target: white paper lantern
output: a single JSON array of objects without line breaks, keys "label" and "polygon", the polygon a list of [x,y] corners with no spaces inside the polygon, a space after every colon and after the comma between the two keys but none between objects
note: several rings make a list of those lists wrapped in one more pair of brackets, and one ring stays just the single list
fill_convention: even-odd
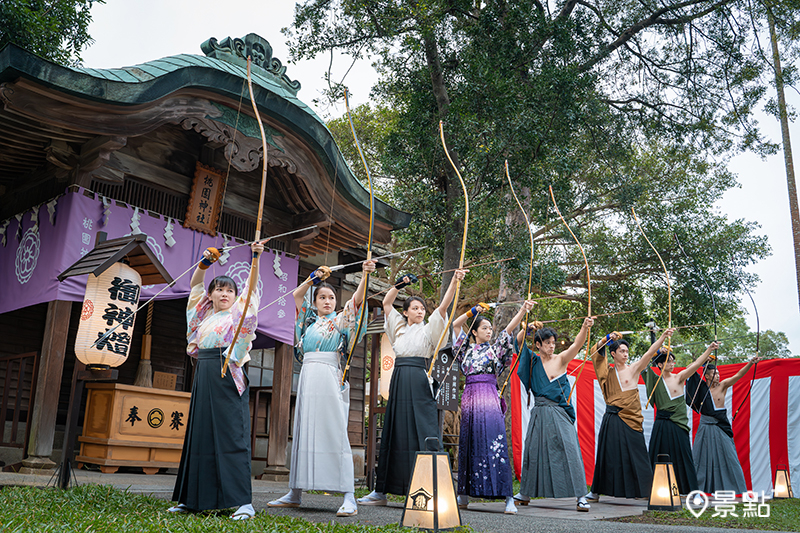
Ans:
[{"label": "white paper lantern", "polygon": [[100,368],[117,367],[127,360],[134,327],[134,314],[137,310],[141,285],[141,276],[133,268],[118,262],[106,270],[99,277],[89,274],[75,345],[76,357],[90,368]]},{"label": "white paper lantern", "polygon": [[381,367],[379,383],[379,392],[384,400],[388,400],[390,384],[394,369],[395,357],[395,353],[387,335],[382,332],[380,347],[380,363]]}]

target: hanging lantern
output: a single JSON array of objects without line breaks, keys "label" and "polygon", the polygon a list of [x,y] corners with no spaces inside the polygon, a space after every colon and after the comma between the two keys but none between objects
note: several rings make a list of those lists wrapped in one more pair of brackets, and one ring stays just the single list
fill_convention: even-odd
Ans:
[{"label": "hanging lantern", "polygon": [[779,465],[775,475],[773,498],[778,499],[794,498],[790,479],[789,470],[786,465]]},{"label": "hanging lantern", "polygon": [[682,509],[682,505],[674,471],[673,466],[668,455],[659,454],[655,465],[651,493],[648,506],[648,510],[670,511],[677,511]]},{"label": "hanging lantern", "polygon": [[119,366],[124,363],[128,356],[134,325],[134,314],[137,310],[141,284],[141,276],[135,269],[117,261],[99,275],[89,274],[75,345],[75,356],[90,369],[106,369]]},{"label": "hanging lantern", "polygon": [[[401,521],[401,526],[437,531],[450,529],[461,526],[460,516],[456,500],[453,480],[450,466],[449,455],[445,452],[431,451],[417,453]],[[425,439],[429,449],[438,450],[438,439],[431,437]]]},{"label": "hanging lantern", "polygon": [[390,384],[394,369],[395,359],[395,354],[387,333],[381,333],[380,352],[381,368],[380,372],[379,387],[380,396],[385,400],[388,400]]}]

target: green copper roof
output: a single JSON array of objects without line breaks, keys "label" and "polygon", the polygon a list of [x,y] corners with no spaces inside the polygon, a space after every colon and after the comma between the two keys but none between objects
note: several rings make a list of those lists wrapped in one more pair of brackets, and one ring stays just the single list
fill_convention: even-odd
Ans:
[{"label": "green copper roof", "polygon": [[[272,56],[272,49],[267,41],[255,34],[250,34],[242,39],[227,38],[220,42],[213,38],[200,45],[206,56],[186,54],[168,57],[133,66],[112,69],[72,68],[57,65],[10,44],[0,50],[0,83],[13,81],[20,77],[32,79],[44,85],[82,98],[121,106],[145,104],[156,101],[185,88],[201,89],[245,102],[250,98],[243,83],[246,78],[246,55],[253,56],[251,74],[256,102],[263,114],[286,125],[303,137],[315,151],[331,176],[338,176],[336,189],[351,201],[369,207],[369,192],[355,177],[345,161],[325,123],[314,111],[296,96],[301,84],[290,79],[280,61]],[[407,227],[411,216],[376,199],[376,215],[396,229]],[[257,125],[252,117],[241,114],[239,129],[256,131]],[[268,137],[277,132],[267,132]]]}]

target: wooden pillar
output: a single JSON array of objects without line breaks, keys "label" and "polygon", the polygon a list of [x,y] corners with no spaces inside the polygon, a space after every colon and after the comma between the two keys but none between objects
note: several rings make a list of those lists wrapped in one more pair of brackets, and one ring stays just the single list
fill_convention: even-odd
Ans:
[{"label": "wooden pillar", "polygon": [[275,349],[273,375],[273,388],[270,406],[268,447],[267,452],[267,464],[261,477],[263,479],[278,481],[287,481],[289,471],[286,467],[287,458],[286,449],[288,444],[290,415],[290,404],[292,388],[293,368],[293,346],[277,342]]},{"label": "wooden pillar", "polygon": [[22,473],[33,473],[54,468],[55,464],[50,459],[53,449],[57,410],[69,328],[72,302],[56,300],[49,302],[39,364],[39,369],[31,422],[28,456],[23,462]]},{"label": "wooden pillar", "polygon": [[[381,333],[373,333],[372,337],[370,371],[370,383],[368,417],[368,435],[366,453],[366,478],[369,489],[374,490],[375,479],[377,435],[377,417],[379,413],[378,407],[378,398],[379,392],[378,385],[381,369],[381,360],[380,347]],[[379,316],[380,308],[377,308],[375,314],[376,318]],[[385,407],[380,411],[385,413]]]}]

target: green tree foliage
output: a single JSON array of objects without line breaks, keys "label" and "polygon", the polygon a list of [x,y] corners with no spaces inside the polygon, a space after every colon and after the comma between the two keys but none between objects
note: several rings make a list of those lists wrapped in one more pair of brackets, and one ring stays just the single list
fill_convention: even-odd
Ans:
[{"label": "green tree foliage", "polygon": [[80,52],[93,42],[87,31],[91,18],[90,9],[93,3],[105,3],[104,0],[3,0],[0,4],[0,50],[8,43],[13,43],[42,57],[64,65],[77,65],[81,61]]},{"label": "green tree foliage", "polygon": [[[756,353],[756,340],[759,340],[759,353],[763,359],[771,359],[791,357],[791,352],[788,348],[788,339],[784,333],[771,330],[761,331],[760,340],[758,337],[757,332],[750,330],[743,317],[736,317],[719,324],[718,337],[720,341],[720,348],[718,352],[718,361],[723,364],[746,362]],[[680,366],[686,366],[704,351],[709,341],[713,339],[713,335],[710,339],[675,343],[676,363]]]},{"label": "green tree foliage", "polygon": [[[536,231],[535,293],[568,292],[585,302],[588,295],[583,257],[553,209],[547,186],[552,186],[562,213],[585,247],[591,274],[594,313],[634,310],[638,313],[598,322],[598,329],[641,329],[646,317],[665,327],[669,320],[666,280],[659,262],[633,222],[630,207],[635,207],[646,233],[666,261],[672,283],[672,324],[708,323],[713,309],[696,269],[705,272],[722,316],[741,316],[740,284],[734,275],[770,252],[765,238],[757,235],[758,225],[742,220],[728,220],[712,206],[737,180],[725,167],[727,156],[742,149],[771,154],[777,147],[761,136],[751,113],[764,98],[769,78],[768,65],[758,56],[757,11],[748,0],[666,0],[657,4],[632,0],[541,1],[390,0],[309,0],[297,6],[294,26],[286,31],[295,60],[336,49],[358,57],[372,56],[382,77],[372,92],[376,105],[361,117],[377,135],[371,155],[387,184],[388,199],[415,215],[413,224],[401,239],[428,244],[435,255],[419,259],[447,269],[455,266],[459,253],[463,202],[460,188],[438,139],[438,123],[443,120],[450,152],[467,181],[471,209],[468,258],[516,256],[499,278],[501,297],[518,300],[528,267],[528,238],[503,175],[503,161],[508,160],[517,193],[523,198]],[[694,264],[682,257],[673,235],[678,234]],[[709,338],[710,329],[698,328],[693,334]],[[781,13],[791,8],[783,1],[773,8]],[[757,278],[743,274],[744,282],[751,286]]]}]

